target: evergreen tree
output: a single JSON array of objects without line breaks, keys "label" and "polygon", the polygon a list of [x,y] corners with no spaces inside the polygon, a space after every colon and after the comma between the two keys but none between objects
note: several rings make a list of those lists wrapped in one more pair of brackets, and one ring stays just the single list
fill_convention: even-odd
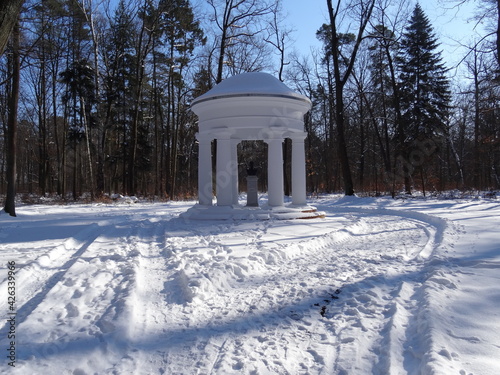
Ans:
[{"label": "evergreen tree", "polygon": [[[97,102],[95,95],[94,78],[94,72],[88,61],[81,60],[73,63],[73,66],[61,73],[61,81],[67,85],[66,93],[63,96],[63,102],[69,110],[72,118],[68,134],[68,139],[73,146],[76,154],[77,145],[82,141],[85,141],[90,181],[89,186],[92,200],[94,197],[94,177],[92,157],[91,138],[90,129],[94,127],[95,121],[93,110]],[[76,199],[75,189],[72,197]],[[75,170],[78,163],[74,163]]]},{"label": "evergreen tree", "polygon": [[160,34],[161,43],[164,47],[164,59],[158,58],[167,64],[164,68],[166,80],[164,93],[166,97],[165,135],[166,155],[166,194],[173,198],[176,194],[178,176],[184,172],[178,167],[179,152],[183,147],[184,139],[182,135],[182,129],[185,125],[183,119],[187,106],[185,102],[188,89],[185,77],[186,71],[196,47],[204,44],[206,40],[189,1],[185,0],[160,0],[158,8],[160,15],[159,26],[158,30]]},{"label": "evergreen tree", "polygon": [[417,4],[401,42],[401,52],[398,61],[401,72],[400,78],[403,97],[402,108],[410,132],[417,136],[423,133],[427,135],[442,133],[445,120],[448,114],[448,104],[450,99],[449,84],[446,74],[446,69],[443,64],[440,52],[436,52],[438,44],[429,21],[418,3]]},{"label": "evergreen tree", "polygon": [[450,93],[448,80],[446,76],[447,70],[442,62],[441,53],[437,51],[439,45],[430,23],[419,4],[417,4],[412,14],[409,24],[402,37],[400,51],[397,61],[400,72],[400,83],[398,92],[401,115],[396,131],[396,138],[399,152],[398,158],[403,167],[406,193],[411,193],[411,178],[416,168],[423,172],[423,166],[438,147],[438,137],[446,134],[446,123],[449,112]]},{"label": "evergreen tree", "polygon": [[104,83],[104,93],[107,106],[106,112],[105,131],[106,152],[105,165],[106,172],[110,179],[107,188],[114,192],[120,191],[127,192],[127,166],[130,162],[130,152],[132,119],[133,97],[133,91],[136,84],[135,75],[135,68],[137,64],[137,53],[134,44],[138,37],[138,29],[130,10],[124,0],[120,0],[110,23],[108,34],[103,43],[104,59],[106,63]]}]

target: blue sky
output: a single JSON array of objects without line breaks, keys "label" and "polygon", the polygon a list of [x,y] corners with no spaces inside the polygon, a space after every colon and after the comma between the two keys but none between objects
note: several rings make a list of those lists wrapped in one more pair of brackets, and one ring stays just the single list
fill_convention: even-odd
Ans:
[{"label": "blue sky", "polygon": [[[428,17],[440,42],[446,66],[451,69],[460,62],[467,50],[459,45],[471,45],[474,38],[474,31],[475,21],[470,18],[477,12],[477,1],[469,1],[457,8],[456,4],[460,0],[419,0],[420,4]],[[292,37],[294,42],[288,46],[290,52],[294,49],[303,56],[311,56],[311,47],[318,49],[321,48],[321,44],[316,38],[316,32],[322,24],[328,22],[328,16],[326,0],[283,0],[283,8],[286,15],[285,24],[295,30]],[[417,0],[410,0],[409,12],[412,11]],[[206,4],[204,0],[190,0],[195,3]],[[479,39],[477,32],[475,39]],[[486,33],[482,31],[482,36]],[[114,2],[119,0],[110,0]]]},{"label": "blue sky", "polygon": [[[449,68],[458,63],[466,51],[458,46],[461,44],[468,44],[472,38],[474,22],[469,20],[472,17],[474,10],[475,3],[463,5],[460,9],[452,8],[453,4],[449,1],[448,2],[433,0],[420,0],[420,4],[428,17],[439,40],[443,51],[443,57]],[[284,0],[283,5],[285,10],[288,14],[286,23],[295,29],[293,36],[295,41],[294,46],[296,50],[305,55],[309,53],[311,45],[320,48],[320,44],[316,39],[315,34],[319,27],[328,20],[328,16],[326,0]],[[416,3],[414,0],[410,6],[410,12]]]}]

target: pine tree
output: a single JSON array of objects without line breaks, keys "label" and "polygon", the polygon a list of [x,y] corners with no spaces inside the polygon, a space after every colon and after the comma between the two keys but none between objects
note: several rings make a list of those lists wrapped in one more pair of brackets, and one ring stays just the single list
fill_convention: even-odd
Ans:
[{"label": "pine tree", "polygon": [[186,105],[184,101],[187,93],[187,84],[185,79],[186,71],[195,48],[204,44],[206,40],[189,1],[185,0],[160,0],[158,9],[161,13],[159,25],[159,30],[164,51],[165,71],[166,80],[164,93],[166,97],[165,135],[166,153],[166,194],[173,198],[176,194],[178,176],[183,173],[179,168],[179,152],[184,142],[182,131]]},{"label": "pine tree", "polygon": [[411,193],[411,178],[417,167],[422,172],[425,164],[437,148],[439,141],[439,136],[443,136],[446,132],[446,122],[448,117],[450,97],[449,84],[446,74],[447,70],[442,62],[441,54],[437,49],[439,45],[430,23],[419,4],[417,3],[411,17],[409,24],[402,37],[400,51],[397,61],[400,72],[399,97],[395,100],[399,100],[401,115],[396,131],[396,139],[398,147],[398,158],[403,167],[406,193]]},{"label": "pine tree", "polygon": [[[91,199],[93,199],[95,190],[94,181],[94,175],[92,159],[91,137],[90,130],[95,123],[95,119],[93,115],[93,109],[98,100],[95,96],[94,75],[95,73],[87,60],[81,60],[73,63],[70,68],[61,73],[61,80],[67,87],[66,92],[63,96],[63,102],[69,109],[72,114],[72,122],[69,129],[68,139],[73,145],[76,154],[77,144],[81,141],[85,141],[87,157],[88,157],[88,168],[90,179],[89,187],[91,195]],[[75,189],[73,198],[76,199]],[[76,162],[74,167],[76,170]]]},{"label": "pine tree", "polygon": [[132,14],[124,0],[120,0],[116,9],[108,31],[108,37],[104,40],[103,47],[106,65],[104,83],[105,100],[107,105],[105,127],[106,136],[104,140],[106,149],[105,168],[106,172],[110,177],[108,189],[114,192],[127,192],[127,169],[130,162],[130,153],[132,121],[132,108],[134,107],[133,92],[136,85],[135,70],[138,63],[137,51],[134,45],[138,38],[139,31]]}]

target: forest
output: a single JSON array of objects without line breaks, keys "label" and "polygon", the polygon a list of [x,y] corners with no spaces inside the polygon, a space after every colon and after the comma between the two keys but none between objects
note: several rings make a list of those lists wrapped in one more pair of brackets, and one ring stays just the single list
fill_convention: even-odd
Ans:
[{"label": "forest", "polygon": [[[466,48],[459,67],[465,73],[460,79],[450,73],[432,24],[420,5],[412,1],[367,0],[327,2],[328,15],[316,34],[323,47],[319,50],[297,51],[294,47],[293,30],[287,23],[287,0],[26,0],[0,62],[0,197],[14,191],[18,197],[58,197],[63,200],[100,200],[116,193],[158,199],[194,199],[197,194],[197,118],[190,110],[191,101],[228,77],[242,72],[263,71],[273,74],[291,88],[311,98],[314,106],[305,117],[307,189],[310,195],[322,193],[411,194],[416,191],[426,194],[450,190],[496,190],[500,188],[500,77],[498,30],[500,2],[481,0],[474,21],[483,25],[484,35]],[[239,145],[240,178],[243,184],[248,161],[253,157],[260,171],[260,189],[266,190],[266,144],[249,140]],[[290,194],[290,145],[287,139],[283,144],[285,184],[285,194]],[[460,1],[448,0],[449,7],[460,7]]]}]

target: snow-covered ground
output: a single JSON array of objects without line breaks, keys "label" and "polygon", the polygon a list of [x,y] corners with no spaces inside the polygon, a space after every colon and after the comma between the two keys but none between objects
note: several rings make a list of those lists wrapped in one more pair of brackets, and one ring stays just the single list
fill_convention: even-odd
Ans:
[{"label": "snow-covered ground", "polygon": [[328,196],[309,202],[328,215],[324,219],[304,220],[228,221],[189,221],[178,217],[194,202],[148,203],[101,205],[38,205],[18,207],[18,218],[0,215],[0,324],[1,373],[24,374],[297,374],[420,374],[500,375],[500,205],[494,200],[462,200],[363,198]]}]

